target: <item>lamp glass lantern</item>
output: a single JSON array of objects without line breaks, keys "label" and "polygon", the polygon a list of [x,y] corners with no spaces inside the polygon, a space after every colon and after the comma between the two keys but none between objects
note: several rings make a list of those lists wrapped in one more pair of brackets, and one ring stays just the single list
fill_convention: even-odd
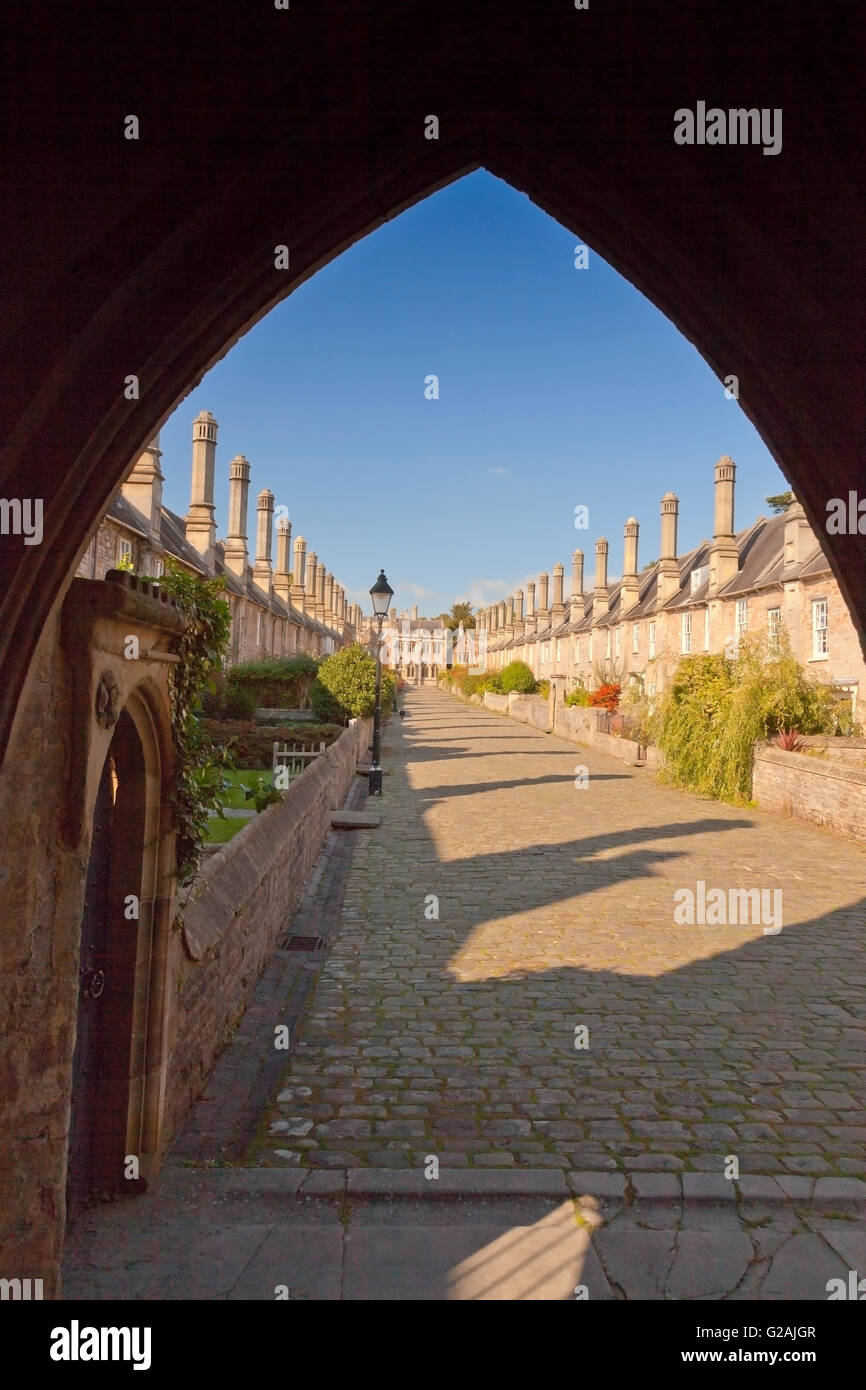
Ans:
[{"label": "lamp glass lantern", "polygon": [[377,579],[370,591],[374,615],[383,619],[387,614],[393,592],[382,569]]}]

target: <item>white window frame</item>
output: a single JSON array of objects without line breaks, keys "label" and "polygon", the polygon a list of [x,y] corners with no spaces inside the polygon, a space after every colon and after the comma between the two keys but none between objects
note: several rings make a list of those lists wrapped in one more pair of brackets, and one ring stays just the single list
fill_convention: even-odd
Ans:
[{"label": "white window frame", "polygon": [[778,651],[781,626],[781,607],[772,607],[767,610],[768,644],[769,650],[772,652]]},{"label": "white window frame", "polygon": [[829,655],[829,624],[828,603],[827,599],[812,600],[811,608],[812,622],[812,660],[826,660]]},{"label": "white window frame", "polygon": [[639,653],[639,645],[640,625],[637,623],[633,623],[632,632],[632,650],[633,654]]},{"label": "white window frame", "polygon": [[650,659],[654,659],[656,655],[656,621],[650,621],[648,631],[648,650]]},{"label": "white window frame", "polygon": [[607,659],[611,658],[612,638],[612,632],[610,627],[607,627],[606,632],[605,654]]},{"label": "white window frame", "polygon": [[557,664],[561,663],[562,657],[562,643],[561,639],[557,639],[556,648],[556,660]]},{"label": "white window frame", "polygon": [[134,552],[133,541],[122,535],[118,537],[118,542],[116,558],[117,563],[127,557],[134,562]]},{"label": "white window frame", "polygon": [[687,610],[681,614],[681,653],[685,655],[691,654],[692,648],[692,615],[690,610]]},{"label": "white window frame", "polygon": [[615,631],[615,657],[619,658],[621,654],[621,641],[622,631],[621,626],[618,626]]},{"label": "white window frame", "polygon": [[590,631],[589,638],[589,645],[588,660],[591,665],[593,657],[594,633]]},{"label": "white window frame", "polygon": [[710,647],[710,612],[708,604],[704,610],[704,626],[703,651],[709,651]]},{"label": "white window frame", "polygon": [[745,636],[748,630],[748,602],[746,598],[736,599],[735,620],[735,639],[737,643]]}]

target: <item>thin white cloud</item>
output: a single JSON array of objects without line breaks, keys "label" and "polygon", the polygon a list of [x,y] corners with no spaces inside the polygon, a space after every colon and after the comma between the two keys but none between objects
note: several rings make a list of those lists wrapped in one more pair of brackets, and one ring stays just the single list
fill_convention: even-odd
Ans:
[{"label": "thin white cloud", "polygon": [[395,586],[395,591],[400,593],[407,592],[417,599],[436,597],[435,592],[417,584],[411,583],[407,583],[400,581]]},{"label": "thin white cloud", "polygon": [[503,478],[509,478],[512,476],[509,469],[499,466],[492,466],[487,469],[488,473]]}]

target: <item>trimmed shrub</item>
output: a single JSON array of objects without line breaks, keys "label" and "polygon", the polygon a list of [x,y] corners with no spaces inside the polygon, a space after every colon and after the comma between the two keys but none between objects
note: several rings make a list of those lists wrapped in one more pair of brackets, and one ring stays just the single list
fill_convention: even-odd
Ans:
[{"label": "trimmed shrub", "polygon": [[[330,655],[321,664],[312,690],[313,708],[320,716],[331,700],[334,708],[341,712],[341,718],[344,723],[351,717],[371,717],[375,706],[376,659],[357,642]],[[383,672],[383,709],[386,688],[390,687],[390,699],[393,704],[393,679],[389,673]],[[387,673],[389,681],[384,680]]]},{"label": "trimmed shrub", "polygon": [[565,704],[569,707],[586,707],[590,704],[589,693],[583,686],[578,686],[565,696]]},{"label": "trimmed shrub", "polygon": [[541,679],[536,684],[535,692],[534,693],[544,699],[548,699],[550,694],[550,682],[546,679]]},{"label": "trimmed shrub", "polygon": [[502,693],[516,692],[527,694],[534,693],[536,686],[536,682],[532,672],[528,665],[520,661],[513,661],[505,666],[500,674]]}]

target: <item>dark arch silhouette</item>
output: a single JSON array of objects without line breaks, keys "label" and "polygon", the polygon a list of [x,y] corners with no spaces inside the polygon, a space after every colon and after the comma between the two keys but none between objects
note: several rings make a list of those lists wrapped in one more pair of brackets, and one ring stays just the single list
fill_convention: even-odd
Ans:
[{"label": "dark arch silhouette", "polygon": [[[137,452],[199,378],[255,322],[317,269],[390,216],[480,165],[512,184],[604,256],[684,332],[718,375],[739,377],[740,401],[821,531],[828,501],[860,486],[866,405],[862,323],[866,200],[859,87],[866,30],[855,6],[836,0],[817,9],[780,3],[668,6],[612,0],[579,12],[565,1],[542,10],[518,0],[482,5],[293,0],[289,10],[189,0],[183,6],[14,7],[7,22],[20,38],[2,90],[10,111],[4,165],[17,171],[4,201],[0,495],[44,498],[43,544],[4,535],[0,549],[0,744],[4,746],[36,641],[98,519]],[[767,157],[759,147],[687,147],[674,144],[674,111],[701,101],[721,105],[782,110],[783,150]],[[827,537],[830,562],[863,636],[866,611],[866,567],[857,535]],[[274,269],[274,246],[290,247],[289,270]],[[427,115],[439,117],[439,140],[424,138]],[[139,139],[123,138],[128,114],[139,118]],[[139,399],[124,398],[125,379],[139,378]]]}]

